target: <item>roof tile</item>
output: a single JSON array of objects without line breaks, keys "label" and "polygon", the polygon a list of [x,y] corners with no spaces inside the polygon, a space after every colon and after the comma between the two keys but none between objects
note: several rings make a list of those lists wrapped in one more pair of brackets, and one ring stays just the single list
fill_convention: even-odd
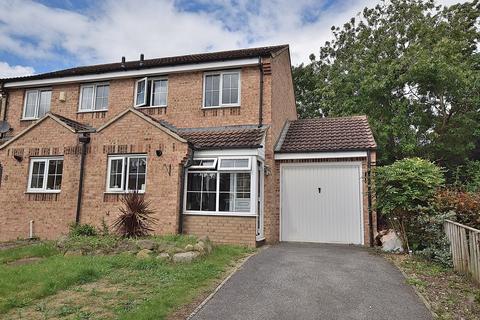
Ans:
[{"label": "roof tile", "polygon": [[287,132],[277,146],[276,152],[282,153],[305,152],[346,151],[372,149],[377,147],[366,116],[352,116],[350,117],[326,118],[302,119],[292,121],[286,128]]}]

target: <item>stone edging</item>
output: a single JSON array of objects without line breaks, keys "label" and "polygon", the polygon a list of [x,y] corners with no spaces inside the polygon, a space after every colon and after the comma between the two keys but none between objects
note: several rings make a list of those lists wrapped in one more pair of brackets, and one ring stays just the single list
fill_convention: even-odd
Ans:
[{"label": "stone edging", "polygon": [[270,246],[263,246],[254,253],[248,256],[241,261],[230,273],[214,290],[211,294],[200,303],[195,309],[186,319],[186,320],[190,320],[191,319],[210,301],[214,296],[228,281],[251,257],[268,248]]},{"label": "stone edging", "polygon": [[[423,294],[413,285],[412,285],[407,282],[407,286],[408,285],[413,289],[416,294],[420,299],[432,315],[433,318],[437,320],[438,316],[433,310],[430,304]],[[407,274],[399,267],[394,263],[390,261],[390,263],[394,265],[401,273],[405,279],[407,281],[408,281],[409,278]]]}]

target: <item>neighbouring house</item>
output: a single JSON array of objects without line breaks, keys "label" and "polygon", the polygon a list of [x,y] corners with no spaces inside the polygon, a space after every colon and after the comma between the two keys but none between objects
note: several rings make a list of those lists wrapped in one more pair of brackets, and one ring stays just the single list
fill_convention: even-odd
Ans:
[{"label": "neighbouring house", "polygon": [[372,207],[373,197],[368,186],[370,165],[375,161],[375,141],[364,116],[297,120],[288,44],[268,47],[150,59],[140,56],[140,60],[80,67],[30,76],[0,80],[1,106],[0,121],[0,240],[35,237],[51,239],[68,232],[69,225],[75,221],[100,226],[103,220],[109,225],[117,215],[122,193],[138,190],[150,203],[158,219],[155,234],[183,233],[209,237],[216,242],[254,246],[262,242],[293,241],[370,244],[376,229],[376,219]]}]

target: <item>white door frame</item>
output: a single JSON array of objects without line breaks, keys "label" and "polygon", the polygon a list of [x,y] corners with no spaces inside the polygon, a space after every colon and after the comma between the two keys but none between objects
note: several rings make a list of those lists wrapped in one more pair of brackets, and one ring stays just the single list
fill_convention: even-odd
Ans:
[{"label": "white door frame", "polygon": [[280,175],[279,179],[280,183],[280,190],[279,205],[280,209],[279,216],[279,241],[283,241],[282,232],[282,205],[283,183],[283,172],[284,168],[289,167],[306,167],[311,166],[315,167],[326,166],[358,166],[360,179],[359,180],[359,190],[360,214],[361,218],[360,222],[361,234],[361,245],[365,245],[364,240],[365,239],[364,232],[364,225],[363,202],[363,167],[361,161],[343,161],[339,162],[317,162],[295,163],[280,163]]},{"label": "white door frame", "polygon": [[[265,239],[264,230],[264,162],[258,158],[257,160],[256,168],[257,172],[257,177],[256,181],[257,185],[256,187],[257,191],[257,195],[255,201],[257,217],[256,222],[256,233],[259,231],[259,233],[256,237],[256,241],[261,241]],[[257,224],[260,220],[260,226]],[[258,189],[258,183],[260,187],[258,191]],[[260,199],[260,204],[258,203]]]}]

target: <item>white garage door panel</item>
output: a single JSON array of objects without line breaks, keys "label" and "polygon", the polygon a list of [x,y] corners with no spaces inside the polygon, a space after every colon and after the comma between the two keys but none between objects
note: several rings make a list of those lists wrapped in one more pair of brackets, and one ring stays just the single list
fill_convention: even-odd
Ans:
[{"label": "white garage door panel", "polygon": [[361,187],[361,165],[356,163],[346,164],[323,164],[301,165],[282,165],[281,234],[282,241],[294,241],[362,244]]}]

